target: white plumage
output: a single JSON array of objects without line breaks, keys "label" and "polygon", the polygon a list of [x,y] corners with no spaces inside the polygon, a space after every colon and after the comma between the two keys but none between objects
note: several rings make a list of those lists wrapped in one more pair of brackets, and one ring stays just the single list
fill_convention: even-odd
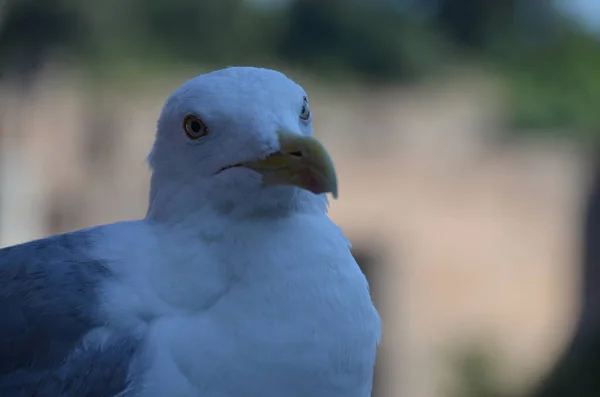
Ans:
[{"label": "white plumage", "polygon": [[[103,395],[181,397],[370,397],[376,350],[381,330],[379,316],[371,301],[365,277],[351,255],[348,241],[327,215],[327,192],[337,193],[335,174],[326,152],[313,137],[305,90],[280,73],[264,69],[239,67],[212,72],[184,83],[166,102],[159,120],[156,141],[148,161],[153,171],[148,215],[146,219],[101,226],[71,234],[83,256],[101,268],[88,277],[93,296],[80,297],[85,304],[80,314],[88,320],[57,356],[81,352],[99,360],[68,360],[67,369]],[[88,364],[93,369],[103,358],[112,366],[126,368],[120,384],[107,391],[103,376],[79,375],[76,369]],[[21,246],[19,255],[0,251],[0,269],[7,272],[37,254],[32,243]],[[0,394],[15,382],[28,383],[30,378],[15,376],[17,370],[33,371],[33,364],[19,364],[0,377]],[[45,366],[34,371],[53,374],[65,363],[50,355]],[[185,135],[190,114],[202,122],[198,135]],[[67,319],[73,310],[48,308],[36,303],[36,310],[57,312]],[[3,301],[0,288],[0,310],[12,310],[20,302]],[[55,277],[52,273],[47,279],[48,288],[66,288]],[[87,389],[71,390],[64,386],[63,395],[86,395]],[[121,354],[113,346],[128,340]],[[11,356],[0,343],[1,359]],[[72,305],[57,299],[46,304]],[[18,324],[3,330],[6,335],[18,328]],[[14,276],[13,285],[28,283]],[[67,261],[53,255],[52,262]]]}]

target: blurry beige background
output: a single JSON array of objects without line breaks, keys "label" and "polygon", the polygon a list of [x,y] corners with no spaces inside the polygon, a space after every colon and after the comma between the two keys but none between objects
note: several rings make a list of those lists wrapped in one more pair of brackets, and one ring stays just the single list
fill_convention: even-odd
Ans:
[{"label": "blurry beige background", "polygon": [[[331,203],[330,215],[353,241],[356,257],[368,276],[384,322],[384,340],[381,346],[374,397],[391,396],[429,397],[518,395],[525,393],[546,375],[569,343],[578,321],[582,276],[582,240],[584,211],[594,172],[593,140],[597,116],[562,110],[550,103],[547,117],[534,109],[524,124],[515,123],[514,81],[521,82],[521,74],[511,80],[483,61],[472,61],[472,55],[446,55],[453,66],[423,78],[395,79],[374,82],[355,71],[324,73],[317,67],[283,59],[267,60],[257,64],[281,68],[308,90],[315,119],[315,131],[332,153],[340,178],[340,199]],[[149,66],[145,61],[123,65],[93,58],[94,67],[73,61],[60,50],[37,60],[32,72],[21,73],[21,64],[6,62],[0,85],[0,247],[52,234],[145,215],[149,174],[144,160],[152,143],[157,115],[167,94],[185,80],[214,67],[208,63]],[[472,382],[462,371],[473,353],[490,358],[491,386],[505,394],[468,390],[460,384]],[[12,51],[16,35],[5,44],[4,60],[22,59]],[[554,112],[567,112],[569,122],[555,121]],[[261,7],[277,7],[269,2],[261,1]],[[488,376],[483,368],[475,378]],[[321,3],[306,1],[311,8]],[[231,62],[217,61],[223,67]]]}]

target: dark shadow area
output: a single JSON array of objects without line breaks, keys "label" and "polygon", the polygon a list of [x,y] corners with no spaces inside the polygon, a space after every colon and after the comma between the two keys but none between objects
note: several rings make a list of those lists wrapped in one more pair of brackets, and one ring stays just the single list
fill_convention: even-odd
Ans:
[{"label": "dark shadow area", "polygon": [[600,161],[597,161],[594,178],[584,215],[582,270],[581,301],[581,307],[578,322],[571,342],[553,369],[531,397],[600,397],[600,227]]},{"label": "dark shadow area", "polygon": [[[382,317],[384,314],[380,304],[384,301],[383,291],[382,274],[385,265],[382,258],[381,250],[370,244],[359,244],[354,245],[352,252],[355,259],[368,280],[372,298]],[[386,350],[380,348],[378,352],[377,360],[375,368],[372,393],[371,397],[383,397],[389,395],[386,390],[384,381],[388,376],[386,364]]]}]

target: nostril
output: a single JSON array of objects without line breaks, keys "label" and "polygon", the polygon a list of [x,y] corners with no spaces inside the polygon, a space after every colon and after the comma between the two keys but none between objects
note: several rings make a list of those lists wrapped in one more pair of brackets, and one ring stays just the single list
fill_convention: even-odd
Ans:
[{"label": "nostril", "polygon": [[294,152],[290,152],[289,154],[296,157],[303,157],[303,155],[301,151],[292,151]]}]

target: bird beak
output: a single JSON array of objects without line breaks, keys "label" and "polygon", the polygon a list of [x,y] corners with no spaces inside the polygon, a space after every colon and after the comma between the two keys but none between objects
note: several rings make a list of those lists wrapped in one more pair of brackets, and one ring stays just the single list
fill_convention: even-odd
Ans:
[{"label": "bird beak", "polygon": [[268,185],[292,185],[308,190],[316,194],[327,193],[332,193],[333,197],[337,199],[337,178],[333,163],[327,151],[321,143],[314,138],[284,131],[278,132],[280,150],[261,160],[244,162],[240,164],[257,172],[263,176],[263,184]]}]

